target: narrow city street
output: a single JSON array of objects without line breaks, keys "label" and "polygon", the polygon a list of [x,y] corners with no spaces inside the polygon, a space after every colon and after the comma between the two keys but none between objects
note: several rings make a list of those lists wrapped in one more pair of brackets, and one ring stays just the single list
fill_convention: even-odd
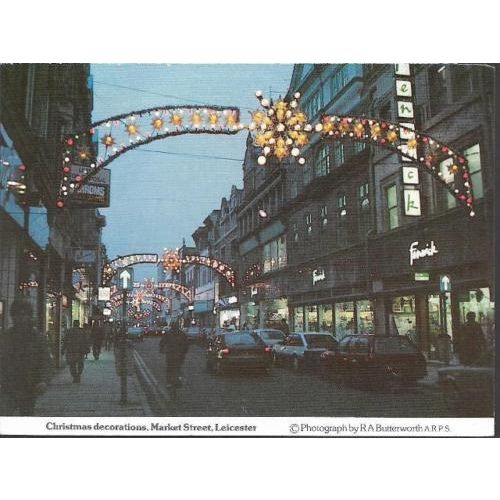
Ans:
[{"label": "narrow city street", "polygon": [[[183,369],[184,384],[179,394],[179,400],[175,405],[170,402],[165,391],[165,357],[159,353],[159,339],[147,338],[141,343],[136,343],[135,350],[140,357],[141,369],[145,371],[148,382],[143,381],[148,396],[162,399],[151,404],[161,416],[243,416],[260,417],[285,416],[384,417],[438,417],[447,416],[440,394],[432,388],[418,386],[413,388],[389,386],[375,390],[356,388],[349,385],[323,380],[317,373],[295,373],[286,367],[275,367],[269,375],[257,372],[233,371],[220,376],[207,371],[205,349],[195,344],[191,345]],[[159,388],[147,386],[152,383],[159,384]]]}]

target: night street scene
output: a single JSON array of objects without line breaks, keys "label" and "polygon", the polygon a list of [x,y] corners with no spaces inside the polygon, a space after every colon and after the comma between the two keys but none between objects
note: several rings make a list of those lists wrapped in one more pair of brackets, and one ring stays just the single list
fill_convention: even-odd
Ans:
[{"label": "night street scene", "polygon": [[294,417],[441,418],[494,416],[495,285],[494,274],[494,67],[487,64],[64,64],[0,64],[0,416],[67,417]]}]

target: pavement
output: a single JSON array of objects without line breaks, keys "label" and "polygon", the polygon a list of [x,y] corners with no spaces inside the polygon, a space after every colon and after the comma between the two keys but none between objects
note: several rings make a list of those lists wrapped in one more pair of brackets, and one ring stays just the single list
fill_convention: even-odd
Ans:
[{"label": "pavement", "polygon": [[128,396],[126,405],[120,403],[121,392],[120,379],[116,373],[114,352],[104,350],[96,361],[90,353],[86,359],[80,383],[73,383],[68,366],[57,370],[51,380],[47,391],[38,398],[34,416],[47,416],[58,417],[62,416],[75,417],[112,417],[128,416],[137,417],[154,416],[131,364],[129,366],[127,381]]}]

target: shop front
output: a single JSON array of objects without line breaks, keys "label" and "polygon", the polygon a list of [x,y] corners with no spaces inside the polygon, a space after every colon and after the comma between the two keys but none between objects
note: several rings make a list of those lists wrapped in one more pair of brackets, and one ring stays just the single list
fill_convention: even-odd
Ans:
[{"label": "shop front", "polygon": [[352,299],[346,300],[340,299],[337,302],[332,300],[327,303],[316,304],[296,305],[292,307],[293,315],[293,331],[316,332],[332,333],[339,340],[348,335],[364,333],[374,333],[374,313],[372,303],[369,299]]}]

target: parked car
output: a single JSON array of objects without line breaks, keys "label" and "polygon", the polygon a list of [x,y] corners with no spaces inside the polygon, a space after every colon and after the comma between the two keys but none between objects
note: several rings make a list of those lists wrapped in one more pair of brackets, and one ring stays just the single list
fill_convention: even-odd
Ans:
[{"label": "parked car", "polygon": [[476,366],[467,366],[461,365],[444,367],[438,370],[438,384],[442,393],[446,406],[454,415],[459,416],[489,417],[494,415],[494,388],[495,372],[492,358],[486,356],[481,359]]},{"label": "parked car", "polygon": [[133,326],[129,326],[127,329],[127,338],[133,341],[141,341],[142,343],[144,336],[144,329],[143,327]]},{"label": "parked car", "polygon": [[259,368],[269,373],[272,363],[271,348],[265,345],[259,336],[250,331],[234,331],[222,333],[217,335],[209,341],[207,349],[207,369],[221,375],[226,370],[230,368],[238,369],[251,368]]},{"label": "parked car", "polygon": [[313,368],[318,366],[321,354],[328,350],[334,351],[338,343],[333,335],[328,333],[302,332],[295,332],[286,337],[282,342],[278,343],[273,346],[273,359],[276,364],[290,364],[295,371],[305,368]]},{"label": "parked car", "polygon": [[271,347],[284,341],[285,337],[284,333],[280,330],[272,329],[257,329],[253,332],[260,337],[265,344]]},{"label": "parked car", "polygon": [[353,376],[360,381],[375,382],[381,378],[388,377],[408,383],[413,383],[418,379],[425,377],[427,371],[425,358],[414,343],[407,336],[387,336],[367,334],[350,335],[342,339],[335,350],[327,350],[321,357],[321,369],[323,374],[331,374],[341,376]]}]

